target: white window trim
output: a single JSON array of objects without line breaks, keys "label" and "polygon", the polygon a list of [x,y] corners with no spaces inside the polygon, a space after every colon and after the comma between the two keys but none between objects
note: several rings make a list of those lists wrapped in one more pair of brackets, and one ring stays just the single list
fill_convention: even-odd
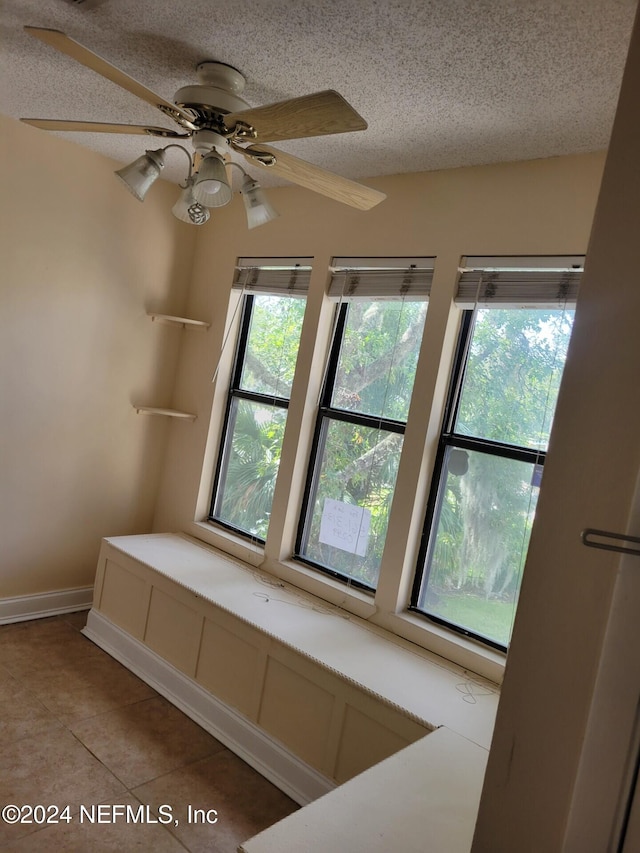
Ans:
[{"label": "white window trim", "polygon": [[[210,427],[206,469],[203,473],[196,517],[185,531],[253,567],[259,567],[285,582],[317,596],[454,663],[498,683],[502,678],[506,658],[505,654],[431,622],[407,610],[412,587],[431,474],[462,310],[454,302],[461,263],[440,265],[435,260],[430,300],[415,381],[422,394],[414,394],[408,417],[396,491],[403,499],[394,502],[376,595],[359,590],[292,559],[306,473],[306,468],[317,410],[323,368],[330,343],[335,302],[326,295],[334,258],[298,259],[312,268],[300,349],[302,364],[296,371],[289,409],[287,431],[294,431],[298,442],[285,442],[274,502],[276,507],[265,546],[206,521],[221,429],[214,414]],[[221,363],[213,405],[227,393],[233,355],[226,354]],[[232,310],[236,299],[231,299],[227,322],[237,325],[239,312]]]}]

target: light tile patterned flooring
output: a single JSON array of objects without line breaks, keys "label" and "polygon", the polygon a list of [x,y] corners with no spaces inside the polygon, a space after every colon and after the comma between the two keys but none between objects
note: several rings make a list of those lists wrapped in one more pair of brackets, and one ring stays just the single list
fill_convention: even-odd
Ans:
[{"label": "light tile patterned flooring", "polygon": [[[33,852],[100,853],[104,851],[170,853],[234,853],[239,844],[297,809],[296,804],[153,690],[81,634],[87,613],[70,615],[0,626],[0,804],[57,806],[61,810],[68,804],[71,820],[48,824],[11,824],[0,819],[0,851]],[[103,808],[104,823],[89,823],[87,816],[97,804],[130,806],[129,814]],[[202,823],[202,813],[216,809],[217,823]],[[198,822],[189,822],[188,806],[198,810]],[[138,815],[145,817],[145,823],[126,821]]]}]

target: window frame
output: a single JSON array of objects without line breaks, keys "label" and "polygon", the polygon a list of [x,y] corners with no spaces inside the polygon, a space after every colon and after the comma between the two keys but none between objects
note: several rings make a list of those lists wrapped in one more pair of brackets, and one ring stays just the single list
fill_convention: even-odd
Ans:
[{"label": "window frame", "polygon": [[[271,394],[263,394],[259,392],[249,391],[241,387],[241,381],[248,345],[255,302],[260,293],[244,292],[241,296],[242,304],[233,362],[227,394],[225,411],[222,426],[219,450],[211,492],[211,499],[207,518],[208,522],[218,525],[238,535],[264,545],[266,540],[215,515],[217,505],[222,498],[219,489],[226,476],[231,455],[234,420],[233,413],[235,400],[245,400],[288,411],[290,399]],[[286,293],[278,294],[284,297]],[[287,298],[300,298],[292,296]]]},{"label": "window frame", "polygon": [[[442,617],[429,612],[419,605],[419,601],[428,585],[433,552],[436,546],[437,532],[437,522],[445,494],[445,460],[449,448],[474,451],[501,458],[524,462],[544,468],[547,455],[547,449],[532,448],[456,432],[455,428],[462,399],[462,393],[478,311],[488,307],[486,302],[477,302],[474,307],[461,308],[461,315],[454,357],[431,479],[424,521],[408,610],[429,622],[503,653],[507,654],[508,646],[466,627],[449,621]],[[541,304],[537,305],[500,305],[502,309],[521,310],[527,307],[544,309],[550,306]],[[575,303],[569,302],[562,305],[558,303],[557,308],[575,310]]]},{"label": "window frame", "polygon": [[477,316],[477,309],[463,309],[443,419],[443,427],[440,433],[431,482],[413,586],[408,610],[421,616],[438,625],[503,652],[507,652],[507,646],[424,610],[418,604],[422,591],[428,583],[430,562],[436,543],[434,521],[438,518],[445,491],[443,487],[444,464],[448,448],[457,448],[544,466],[546,458],[546,451],[496,441],[458,433],[454,429],[461,401],[461,393],[468,362],[468,358]]},{"label": "window frame", "polygon": [[347,298],[336,305],[333,335],[314,428],[294,548],[293,559],[349,585],[375,595],[376,588],[331,567],[315,561],[301,553],[307,542],[312,521],[311,507],[315,497],[316,489],[329,423],[333,420],[374,429],[381,429],[405,436],[406,423],[398,420],[346,410],[331,405],[331,399],[334,391],[349,310],[351,302]]},{"label": "window frame", "polygon": [[[313,504],[316,494],[318,479],[324,456],[324,445],[331,422],[340,422],[375,430],[380,430],[405,437],[408,419],[403,421],[379,415],[372,415],[340,408],[331,403],[340,364],[340,359],[351,304],[355,301],[379,302],[398,301],[408,297],[409,301],[428,303],[430,286],[431,267],[423,267],[418,271],[423,275],[427,274],[427,285],[411,296],[399,290],[386,293],[369,293],[365,295],[340,296],[335,308],[329,352],[322,384],[308,460],[292,556],[293,560],[336,580],[341,584],[361,591],[370,596],[375,596],[379,588],[310,558],[302,551],[307,546],[310,529],[313,522]],[[396,281],[401,281],[406,271],[394,268],[391,272]],[[330,292],[335,297],[339,291],[336,285],[339,273],[335,272]],[[351,275],[359,284],[359,271],[350,271],[347,275],[347,283]],[[422,347],[424,331],[423,327],[418,356]],[[429,262],[431,258],[419,259]],[[361,271],[366,275],[366,268]]]}]

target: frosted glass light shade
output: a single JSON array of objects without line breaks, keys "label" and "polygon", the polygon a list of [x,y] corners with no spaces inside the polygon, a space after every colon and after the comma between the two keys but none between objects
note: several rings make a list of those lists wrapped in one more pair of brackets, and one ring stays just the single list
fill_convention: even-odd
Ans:
[{"label": "frosted glass light shade", "polygon": [[132,163],[115,172],[129,190],[138,200],[143,201],[150,187],[159,176],[165,164],[163,148],[155,150],[147,150],[144,155],[138,158]]},{"label": "frosted glass light shade", "polygon": [[243,183],[241,191],[242,196],[247,218],[247,224],[249,229],[255,228],[272,220],[278,217],[279,215],[269,202],[263,190],[256,181],[247,176]]},{"label": "frosted glass light shade", "polygon": [[221,157],[214,151],[205,156],[195,177],[193,187],[193,195],[196,201],[209,208],[223,206],[229,203],[232,197],[232,191],[228,181],[224,163]]},{"label": "frosted glass light shade", "polygon": [[210,216],[209,210],[199,202],[195,198],[193,194],[193,178],[190,178],[186,186],[182,191],[178,199],[172,209],[172,213],[177,219],[190,224],[200,225],[204,224],[209,220]]}]

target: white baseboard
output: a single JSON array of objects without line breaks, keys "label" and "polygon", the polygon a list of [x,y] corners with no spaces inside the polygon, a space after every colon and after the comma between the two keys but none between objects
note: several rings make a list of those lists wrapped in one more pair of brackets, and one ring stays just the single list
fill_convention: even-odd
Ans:
[{"label": "white baseboard", "polygon": [[125,632],[97,611],[91,610],[83,633],[105,651],[124,665],[237,755],[300,805],[305,805],[334,789],[335,783],[298,758],[253,723],[214,696],[192,679],[182,673],[143,644]]},{"label": "white baseboard", "polygon": [[93,586],[44,593],[5,598],[0,599],[0,624],[4,624],[53,616],[91,608],[93,596]]}]

